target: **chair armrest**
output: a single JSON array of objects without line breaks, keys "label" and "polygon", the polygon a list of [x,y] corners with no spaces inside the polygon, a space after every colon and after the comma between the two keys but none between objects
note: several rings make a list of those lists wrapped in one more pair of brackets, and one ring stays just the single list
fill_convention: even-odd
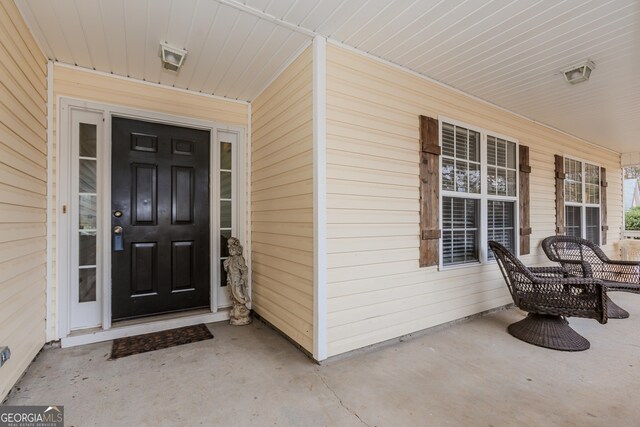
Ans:
[{"label": "chair armrest", "polygon": [[640,267],[640,261],[636,261],[618,260],[614,260],[608,259],[604,262],[607,264],[617,265],[626,266],[633,266]]},{"label": "chair armrest", "polygon": [[563,267],[554,267],[527,267],[534,275],[539,276],[552,277],[556,277],[560,278],[569,277],[570,275]]}]

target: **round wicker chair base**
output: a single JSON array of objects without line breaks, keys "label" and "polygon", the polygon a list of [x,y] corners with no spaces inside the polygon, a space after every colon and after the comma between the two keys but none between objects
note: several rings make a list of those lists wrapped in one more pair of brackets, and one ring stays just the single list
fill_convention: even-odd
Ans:
[{"label": "round wicker chair base", "polygon": [[571,328],[566,320],[560,316],[554,315],[545,315],[530,313],[526,318],[508,326],[508,332],[513,336],[528,343],[551,349],[565,351],[583,351],[589,349],[590,345],[589,341],[580,335]]},{"label": "round wicker chair base", "polygon": [[610,319],[624,319],[629,317],[629,313],[617,305],[607,296],[607,317]]}]

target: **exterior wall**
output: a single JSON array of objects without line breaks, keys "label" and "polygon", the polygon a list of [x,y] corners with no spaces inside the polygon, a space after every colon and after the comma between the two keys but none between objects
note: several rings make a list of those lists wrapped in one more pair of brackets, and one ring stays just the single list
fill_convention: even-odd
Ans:
[{"label": "exterior wall", "polygon": [[311,353],[313,346],[313,158],[312,101],[312,53],[309,47],[252,103],[252,207],[252,308],[259,314]]},{"label": "exterior wall", "polygon": [[[568,155],[592,161],[607,168],[609,228],[608,240],[611,244],[620,238],[622,203],[622,190],[619,155],[509,113],[407,72],[334,45],[329,45],[327,53],[327,187],[328,221],[328,352],[330,356],[399,336],[510,303],[511,298],[496,265],[465,267],[440,272],[436,267],[419,268],[419,114],[435,117],[441,115],[518,139],[520,143],[530,147],[531,179],[531,254],[522,258],[529,265],[541,264],[547,261],[540,247],[540,241],[555,231],[554,154]],[[606,250],[613,253],[614,245],[609,245]]]},{"label": "exterior wall", "polygon": [[[86,100],[143,110],[228,124],[248,126],[248,105],[176,90],[160,86],[155,86],[134,81],[86,71],[82,69],[56,65],[53,73],[54,85],[53,150],[54,155],[53,164],[53,187],[55,192],[57,181],[56,167],[57,163],[57,127],[58,97],[66,97]],[[52,313],[51,336],[59,336],[57,329],[58,320],[56,314],[58,305],[57,296],[57,287],[55,250],[57,245],[57,237],[54,232],[53,241],[53,267],[51,307]],[[57,201],[54,193],[53,202],[53,229],[56,230]]]},{"label": "exterior wall", "polygon": [[14,3],[10,1],[0,2],[0,54],[3,58],[0,64],[0,346],[10,346],[13,356],[0,370],[0,402],[7,395],[11,388],[45,343],[46,291],[46,228],[47,180],[47,61],[37,46]]}]

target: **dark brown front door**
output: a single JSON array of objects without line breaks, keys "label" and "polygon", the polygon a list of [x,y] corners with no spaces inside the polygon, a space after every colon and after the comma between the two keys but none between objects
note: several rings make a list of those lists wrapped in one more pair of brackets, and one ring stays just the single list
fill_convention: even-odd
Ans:
[{"label": "dark brown front door", "polygon": [[210,133],[206,131],[113,117],[112,125],[112,319],[117,320],[210,306],[209,154]]}]

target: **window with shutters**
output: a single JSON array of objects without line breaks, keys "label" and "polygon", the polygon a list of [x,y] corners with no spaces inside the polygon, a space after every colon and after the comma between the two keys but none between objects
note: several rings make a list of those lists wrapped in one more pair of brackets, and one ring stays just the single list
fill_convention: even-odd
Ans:
[{"label": "window with shutters", "polygon": [[601,184],[600,167],[592,164],[571,158],[564,157],[564,177],[565,230],[566,235],[585,238],[597,244],[600,244],[600,224],[601,220],[600,195]]},{"label": "window with shutters", "polygon": [[442,220],[441,265],[445,267],[459,265],[485,263],[493,259],[493,255],[488,249],[487,241],[496,240],[517,254],[518,238],[518,148],[517,141],[500,136],[493,132],[469,126],[444,119],[441,123],[440,133],[441,157],[441,216]]}]

